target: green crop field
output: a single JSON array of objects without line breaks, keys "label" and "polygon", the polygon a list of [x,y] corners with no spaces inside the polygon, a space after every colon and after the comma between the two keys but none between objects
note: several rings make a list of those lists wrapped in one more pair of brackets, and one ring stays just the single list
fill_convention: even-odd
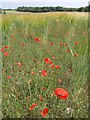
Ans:
[{"label": "green crop field", "polygon": [[20,13],[18,14],[15,12],[0,15],[0,28],[2,31],[0,34],[1,41],[0,39],[1,46],[0,44],[0,59],[2,59],[1,69],[2,73],[1,78],[2,76],[2,108],[3,118],[62,118],[88,118],[88,83],[87,79],[88,73],[88,25],[87,21],[88,19],[87,13],[79,13],[75,12],[69,13],[62,12],[50,13]]}]

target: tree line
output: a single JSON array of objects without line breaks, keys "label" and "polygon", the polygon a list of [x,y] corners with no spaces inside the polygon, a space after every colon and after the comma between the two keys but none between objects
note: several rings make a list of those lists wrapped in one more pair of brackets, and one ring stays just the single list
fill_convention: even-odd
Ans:
[{"label": "tree line", "polygon": [[26,6],[19,7],[15,10],[17,11],[24,12],[60,12],[58,11],[63,12],[65,11],[70,12],[76,11],[79,12],[90,12],[90,5],[89,5],[85,7],[75,8],[66,8],[58,6],[56,7],[50,7],[52,6],[48,7],[24,7]]}]

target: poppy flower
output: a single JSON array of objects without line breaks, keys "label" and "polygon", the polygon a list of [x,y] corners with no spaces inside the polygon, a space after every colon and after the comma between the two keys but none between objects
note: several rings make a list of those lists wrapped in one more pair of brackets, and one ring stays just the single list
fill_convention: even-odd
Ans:
[{"label": "poppy flower", "polygon": [[33,75],[36,73],[33,71],[30,73]]},{"label": "poppy flower", "polygon": [[51,58],[45,58],[44,60],[46,64],[53,64],[53,62],[49,59]]},{"label": "poppy flower", "polygon": [[21,64],[20,61],[19,63],[18,61],[17,64],[20,68]]},{"label": "poppy flower", "polygon": [[36,103],[33,103],[32,106],[29,107],[29,109],[30,111],[34,109],[37,105]]},{"label": "poppy flower", "polygon": [[53,44],[54,43],[50,42],[50,46],[53,46]]},{"label": "poppy flower", "polygon": [[40,42],[39,38],[37,36],[34,40],[37,42]]},{"label": "poppy flower", "polygon": [[6,52],[5,51],[4,56],[8,57],[10,55],[8,54],[10,53]]},{"label": "poppy flower", "polygon": [[51,61],[48,63],[52,65],[54,63]]},{"label": "poppy flower", "polygon": [[54,68],[54,64],[51,64],[50,67],[53,68]]},{"label": "poppy flower", "polygon": [[4,46],[4,48],[8,48],[8,46]]},{"label": "poppy flower", "polygon": [[79,54],[74,54],[74,57],[77,57],[78,55]]},{"label": "poppy flower", "polygon": [[11,77],[12,76],[7,76],[7,79],[10,79]]},{"label": "poppy flower", "polygon": [[33,62],[36,62],[36,60],[33,60]]},{"label": "poppy flower", "polygon": [[63,46],[63,43],[60,43],[60,46]]},{"label": "poppy flower", "polygon": [[15,36],[13,35],[10,37],[14,40],[16,40]]},{"label": "poppy flower", "polygon": [[45,88],[42,88],[42,90],[45,90]]},{"label": "poppy flower", "polygon": [[50,58],[45,58],[44,60],[46,64],[50,64]]},{"label": "poppy flower", "polygon": [[56,65],[55,68],[59,69],[62,68],[58,65]]},{"label": "poppy flower", "polygon": [[69,95],[67,91],[61,88],[56,88],[54,92],[58,98],[60,98],[64,100],[68,98]]},{"label": "poppy flower", "polygon": [[66,51],[67,52],[71,52],[68,48]]},{"label": "poppy flower", "polygon": [[3,53],[5,49],[3,48],[1,50]]},{"label": "poppy flower", "polygon": [[43,112],[41,109],[40,112],[43,117],[46,117],[47,113],[48,115],[49,109],[48,108],[44,108]]},{"label": "poppy flower", "polygon": [[64,43],[64,46],[68,46],[68,43]]},{"label": "poppy flower", "polygon": [[75,43],[76,45],[80,43],[78,42],[77,40]]},{"label": "poppy flower", "polygon": [[40,100],[43,101],[44,99],[40,94]]},{"label": "poppy flower", "polygon": [[25,46],[24,42],[23,44],[22,42],[22,46]]},{"label": "poppy flower", "polygon": [[46,70],[42,70],[42,75],[44,76],[48,76],[48,75]]}]

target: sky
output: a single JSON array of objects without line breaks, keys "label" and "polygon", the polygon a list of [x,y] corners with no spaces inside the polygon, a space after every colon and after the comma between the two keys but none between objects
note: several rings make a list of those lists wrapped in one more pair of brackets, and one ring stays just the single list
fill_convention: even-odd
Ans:
[{"label": "sky", "polygon": [[9,8],[14,9],[15,9],[20,6],[40,6],[38,7],[45,6],[56,6],[69,7],[73,8],[74,6],[76,8],[83,7],[87,6],[89,2],[89,0],[0,0],[1,1],[0,4],[0,8],[7,9],[11,9]]}]

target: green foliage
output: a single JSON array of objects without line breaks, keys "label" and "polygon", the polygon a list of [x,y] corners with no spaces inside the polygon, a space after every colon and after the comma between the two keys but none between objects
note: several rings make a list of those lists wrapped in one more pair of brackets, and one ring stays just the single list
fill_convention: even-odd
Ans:
[{"label": "green foliage", "polygon": [[80,7],[80,9],[79,7],[77,11],[80,12],[84,12],[85,10],[85,8],[84,7]]},{"label": "green foliage", "polygon": [[56,7],[50,7],[52,6],[48,7],[27,7],[21,6],[23,7],[19,7],[15,10],[19,11],[24,12],[60,12],[58,11],[63,12],[65,11],[70,12],[76,11],[81,12],[89,12],[90,10],[90,4],[89,6],[77,8],[66,8],[58,6]]},{"label": "green foliage", "polygon": [[85,12],[90,12],[90,5],[88,6],[85,7]]}]

